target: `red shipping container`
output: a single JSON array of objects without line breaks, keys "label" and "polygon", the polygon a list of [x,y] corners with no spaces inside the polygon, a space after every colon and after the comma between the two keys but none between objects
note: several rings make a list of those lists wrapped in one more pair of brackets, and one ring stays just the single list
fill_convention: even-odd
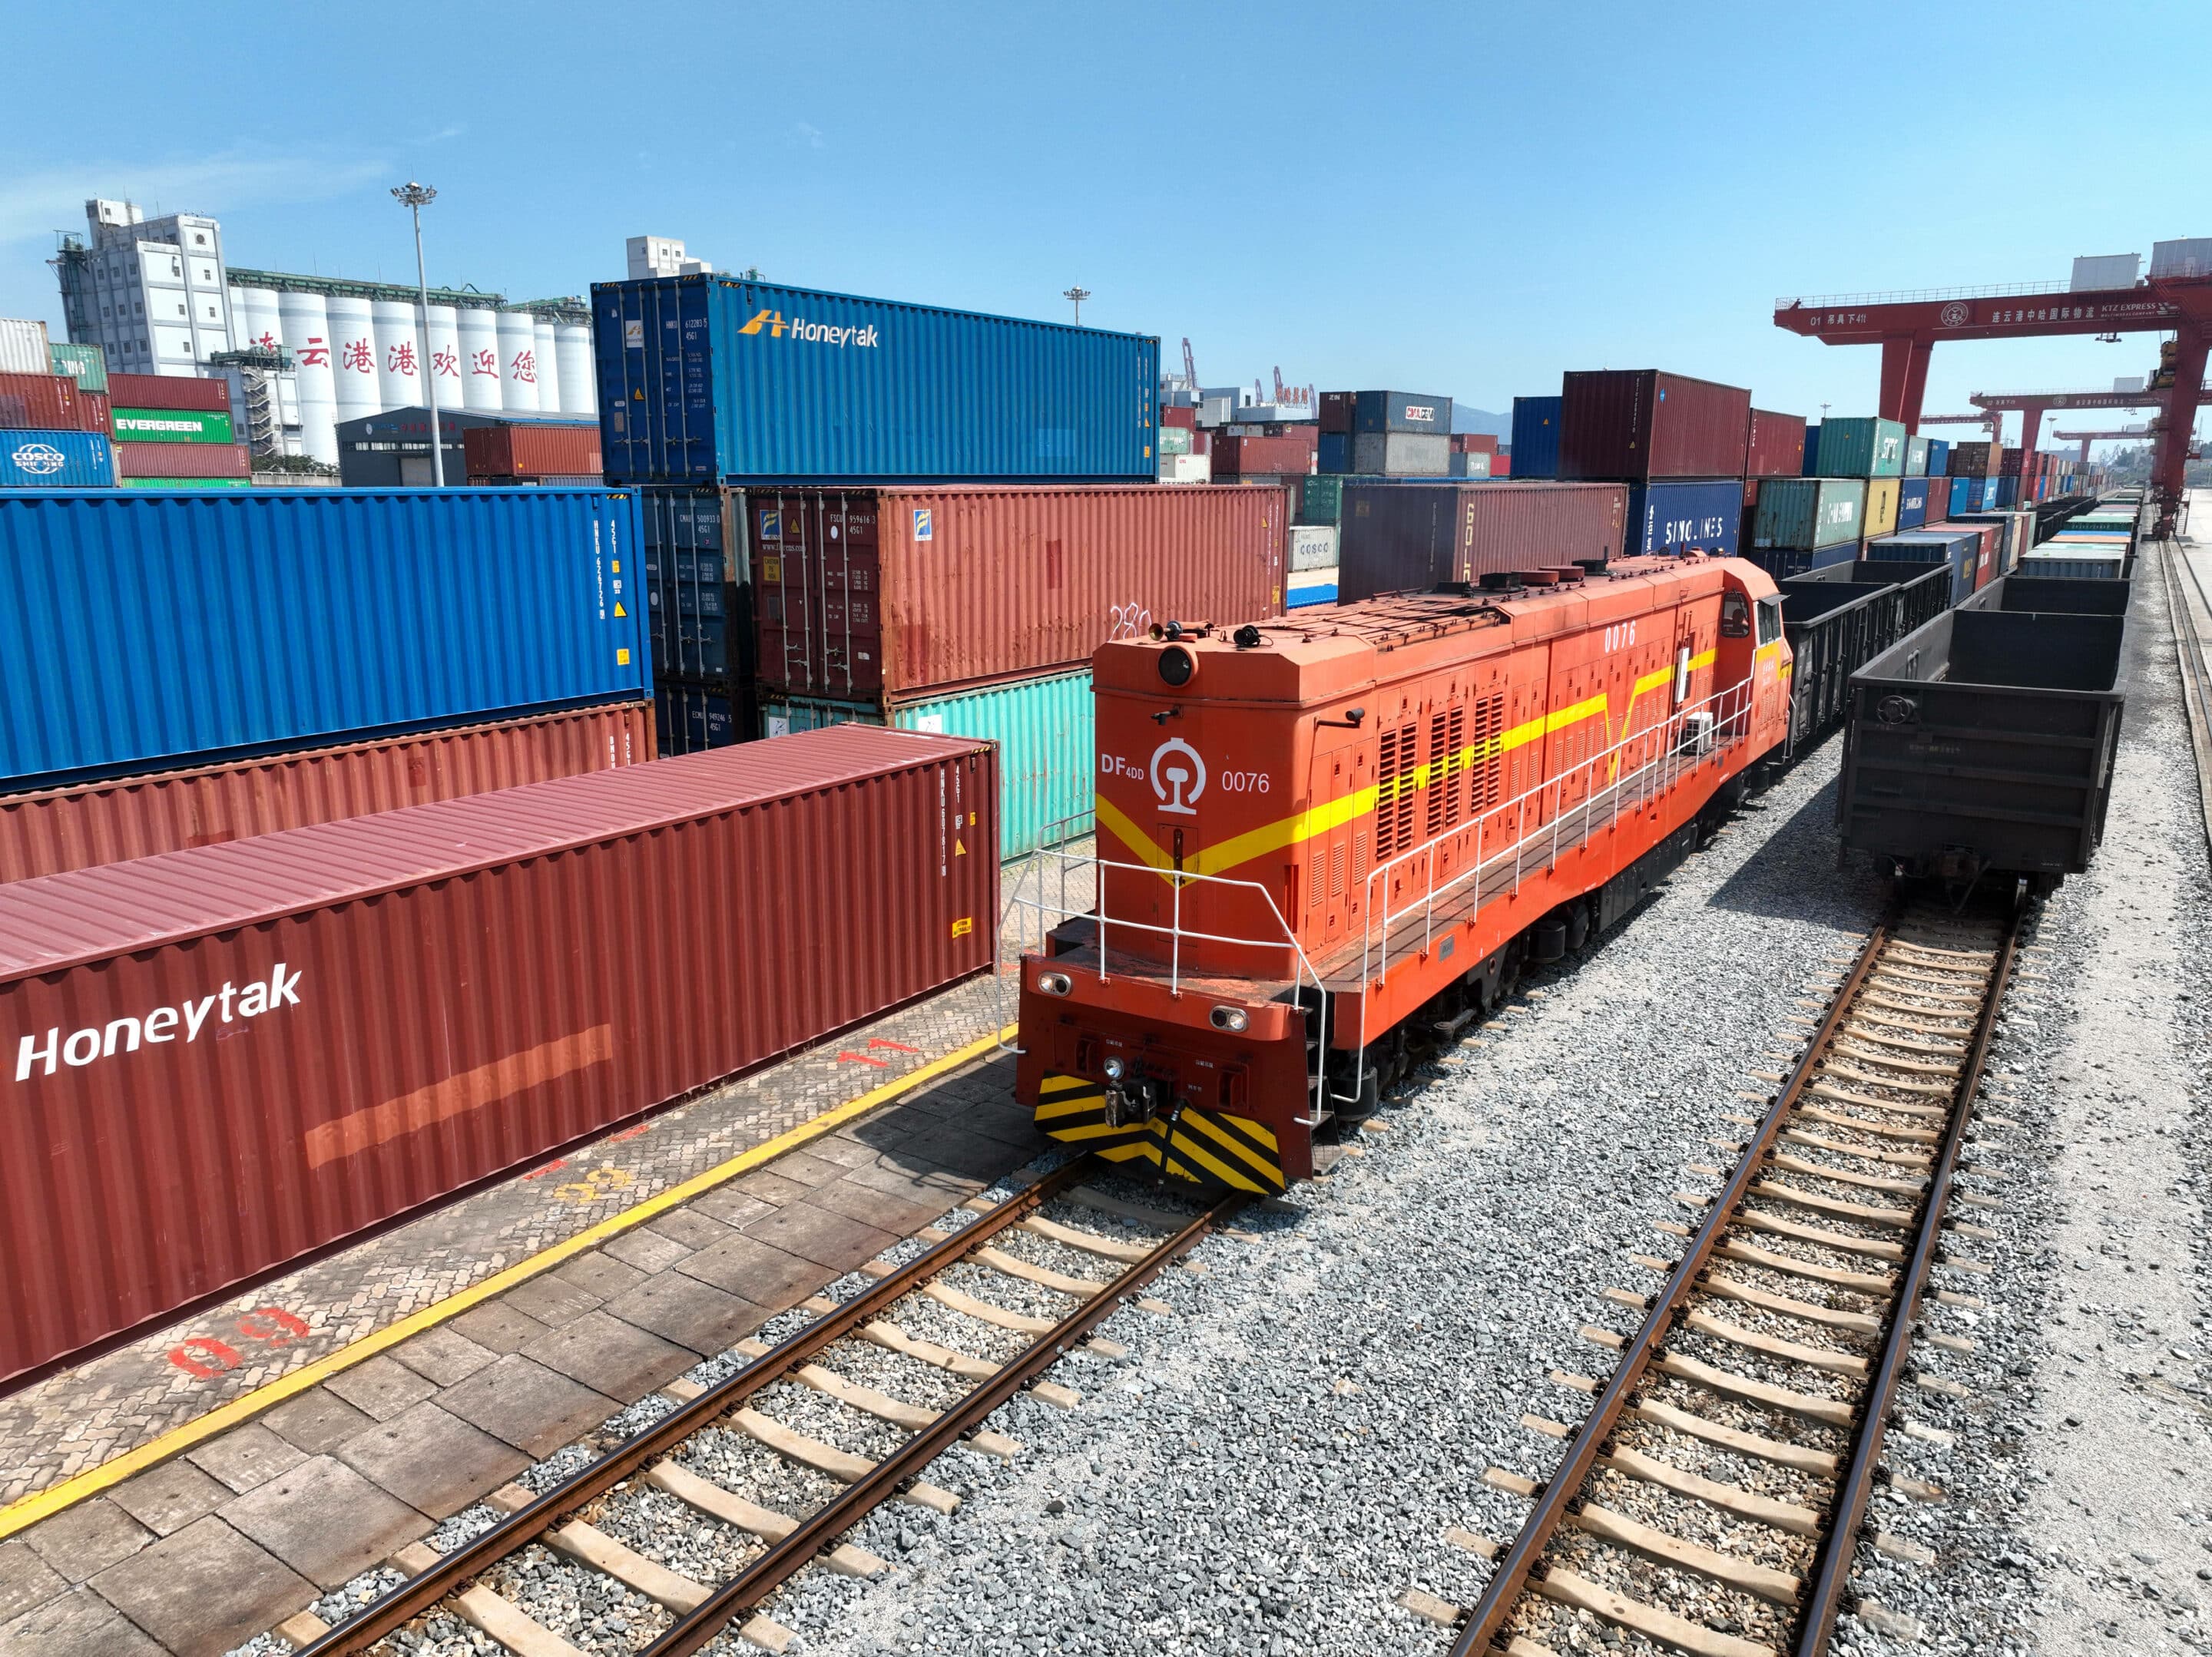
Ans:
[{"label": "red shipping container", "polygon": [[0,798],[0,884],[641,762],[655,756],[652,705],[637,701],[514,719]]},{"label": "red shipping container", "polygon": [[0,1381],[45,1365],[992,965],[999,892],[996,763],[991,744],[856,725],[840,727],[0,887],[0,1162],[12,1174],[0,1222]]},{"label": "red shipping container", "polygon": [[1474,582],[1486,573],[1537,570],[1622,555],[1627,508],[1626,484],[1525,480],[1502,486],[1493,483],[1346,483],[1340,517],[1339,602]]},{"label": "red shipping container", "polygon": [[1745,476],[1796,476],[1802,474],[1808,422],[1804,417],[1753,409],[1749,412]]},{"label": "red shipping container", "polygon": [[1495,435],[1474,433],[1454,433],[1449,435],[1450,452],[1456,453],[1486,453],[1494,454],[1497,451],[1498,440]]},{"label": "red shipping container", "polygon": [[2022,451],[2017,446],[2002,448],[1998,476],[2016,477],[2021,475]]},{"label": "red shipping container", "polygon": [[1217,477],[1251,475],[1305,475],[1312,473],[1317,452],[1317,428],[1305,428],[1272,436],[1220,437],[1212,448],[1212,475]]},{"label": "red shipping container", "polygon": [[231,409],[227,379],[183,376],[134,374],[111,372],[108,377],[108,393],[114,405],[130,409],[168,410],[229,412]]},{"label": "red shipping container", "polygon": [[1350,434],[1353,428],[1357,391],[1329,391],[1320,393],[1318,406],[1318,429],[1322,432]]},{"label": "red shipping container", "polygon": [[1563,479],[1724,478],[1745,476],[1750,413],[1749,391],[1659,371],[1571,371],[1563,376],[1559,476]]},{"label": "red shipping container", "polygon": [[602,473],[600,434],[598,425],[572,425],[545,422],[522,422],[469,428],[462,434],[467,474],[471,476],[524,476],[595,475]]},{"label": "red shipping container", "polygon": [[113,445],[117,476],[125,479],[187,479],[249,477],[251,474],[251,452],[248,445],[190,442],[118,442]]},{"label": "red shipping container", "polygon": [[73,376],[0,373],[0,428],[106,432],[109,428],[106,401],[104,397],[82,391]]},{"label": "red shipping container", "polygon": [[1174,427],[1187,429],[1195,429],[1197,410],[1194,407],[1178,406],[1166,406],[1159,410],[1159,423],[1164,427]]},{"label": "red shipping container", "polygon": [[748,491],[759,681],[765,689],[862,702],[1086,665],[1097,645],[1170,619],[1240,622],[1282,612],[1289,503],[1285,491],[1256,488],[965,485]]},{"label": "red shipping container", "polygon": [[1511,476],[1510,458],[1507,453],[1498,452],[1492,454],[1489,475],[1492,480]]}]

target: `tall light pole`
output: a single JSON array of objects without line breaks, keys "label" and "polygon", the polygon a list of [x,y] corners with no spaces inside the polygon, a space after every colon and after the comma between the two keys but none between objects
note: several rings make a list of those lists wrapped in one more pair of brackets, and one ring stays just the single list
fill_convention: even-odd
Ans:
[{"label": "tall light pole", "polygon": [[434,486],[442,489],[445,485],[442,456],[442,440],[435,383],[435,369],[428,328],[428,302],[420,217],[421,209],[435,199],[436,190],[410,180],[403,186],[392,188],[393,198],[410,208],[412,217],[418,270],[422,350],[421,366],[426,389],[429,420]]},{"label": "tall light pole", "polygon": [[1064,291],[1063,295],[1073,302],[1074,307],[1074,325],[1080,326],[1080,305],[1083,300],[1091,297],[1091,291],[1079,285]]}]

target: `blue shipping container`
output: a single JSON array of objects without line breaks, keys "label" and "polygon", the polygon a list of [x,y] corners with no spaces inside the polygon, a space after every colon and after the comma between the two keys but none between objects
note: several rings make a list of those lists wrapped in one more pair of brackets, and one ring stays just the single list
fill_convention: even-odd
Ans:
[{"label": "blue shipping container", "polygon": [[1956,604],[1974,592],[1981,542],[1978,532],[1952,533],[1936,531],[1875,537],[1867,543],[1866,556],[1869,561],[1948,565],[1952,572],[1952,602]]},{"label": "blue shipping container", "polygon": [[1947,440],[1931,438],[1928,440],[1927,475],[1930,477],[1942,477],[1947,475],[1950,442]]},{"label": "blue shipping container", "polygon": [[637,567],[638,502],[629,492],[534,489],[133,491],[0,493],[0,791],[116,776],[646,695],[652,662]]},{"label": "blue shipping container", "polygon": [[740,546],[733,555],[730,543],[743,535],[742,491],[709,488],[703,489],[648,489],[641,492],[642,562],[655,671],[663,677],[750,679],[754,672],[755,641],[749,562]]},{"label": "blue shipping container", "polygon": [[2002,478],[1990,477],[1978,480],[1969,480],[1979,483],[1978,499],[1971,503],[1968,509],[1985,511],[1996,510],[2000,507]]},{"label": "blue shipping container", "polygon": [[670,757],[723,747],[757,738],[745,703],[733,687],[693,686],[663,681],[654,690],[657,742],[661,756]]},{"label": "blue shipping container", "polygon": [[1516,397],[1513,401],[1511,453],[1513,477],[1555,478],[1558,471],[1562,398],[1557,395],[1546,397]]},{"label": "blue shipping container", "polygon": [[1317,435],[1316,470],[1319,473],[1337,475],[1348,474],[1351,470],[1351,434],[1323,431]]},{"label": "blue shipping container", "polygon": [[1158,338],[706,276],[593,284],[596,354],[605,476],[611,483],[810,482],[854,483],[902,479],[1152,482],[1157,476]]},{"label": "blue shipping container", "polygon": [[1923,476],[1907,476],[1901,482],[1897,512],[1897,528],[1901,529],[1917,528],[1928,521],[1931,488],[1929,480]]},{"label": "blue shipping container", "polygon": [[1745,549],[1739,554],[1777,580],[1838,564],[1855,561],[1860,548],[1856,538],[1819,549]]},{"label": "blue shipping container", "polygon": [[1339,566],[1330,566],[1323,568],[1294,573],[1286,579],[1285,609],[1291,609],[1336,603],[1339,589]]},{"label": "blue shipping container", "polygon": [[1947,516],[1955,516],[1960,513],[1978,509],[1978,498],[1982,480],[1968,477],[1948,479],[1949,489]]},{"label": "blue shipping container", "polygon": [[1737,551],[1743,515],[1744,486],[1741,481],[1668,481],[1632,483],[1629,488],[1629,514],[1624,555],[1697,552],[1713,556],[1734,556]]},{"label": "blue shipping container", "polygon": [[1990,504],[1998,509],[2009,508],[2018,501],[2020,480],[2017,476],[2004,476],[1989,481],[1995,485],[1994,497]]},{"label": "blue shipping container", "polygon": [[0,432],[0,488],[111,488],[116,483],[112,443],[105,434],[70,430],[15,429]]},{"label": "blue shipping container", "polygon": [[1801,475],[1807,477],[1821,476],[1818,464],[1820,423],[1808,422]]}]

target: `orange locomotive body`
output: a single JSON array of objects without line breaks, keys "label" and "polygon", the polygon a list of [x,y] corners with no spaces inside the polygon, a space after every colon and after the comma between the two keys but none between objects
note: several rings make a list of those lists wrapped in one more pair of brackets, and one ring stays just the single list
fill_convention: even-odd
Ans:
[{"label": "orange locomotive body", "polygon": [[1053,925],[1043,949],[1023,958],[1018,1095],[1052,1136],[1199,1186],[1274,1192],[1311,1173],[1316,1140],[1371,1114],[1425,1023],[1455,1031],[1511,987],[1524,960],[1553,960],[1626,913],[1742,798],[1749,768],[1785,738],[1790,663],[1774,584],[1747,561],[1650,559],[1538,574],[1543,586],[1380,599],[1229,628],[1167,627],[1152,639],[1105,644],[1094,655],[1097,776],[1094,908]]}]

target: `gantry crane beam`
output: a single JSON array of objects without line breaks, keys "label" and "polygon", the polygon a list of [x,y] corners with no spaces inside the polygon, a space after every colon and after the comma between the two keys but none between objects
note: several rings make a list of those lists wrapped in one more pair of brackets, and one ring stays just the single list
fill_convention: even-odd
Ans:
[{"label": "gantry crane beam", "polygon": [[2089,461],[2091,443],[2100,440],[2142,440],[2155,435],[2148,427],[2141,427],[2131,429],[2073,432],[2054,430],[2051,435],[2055,441],[2080,443],[2079,461],[2085,466]]},{"label": "gantry crane beam", "polygon": [[1970,414],[1922,415],[1918,423],[1923,427],[1938,424],[1978,424],[1984,427],[1991,443],[2002,443],[2002,417],[1993,410]]},{"label": "gantry crane beam", "polygon": [[2022,421],[2021,448],[2024,455],[2033,453],[2043,413],[2051,410],[2094,410],[2162,407],[2167,398],[2166,391],[2042,391],[1974,393],[1968,400],[1994,414],[2009,411],[2020,412]]}]

